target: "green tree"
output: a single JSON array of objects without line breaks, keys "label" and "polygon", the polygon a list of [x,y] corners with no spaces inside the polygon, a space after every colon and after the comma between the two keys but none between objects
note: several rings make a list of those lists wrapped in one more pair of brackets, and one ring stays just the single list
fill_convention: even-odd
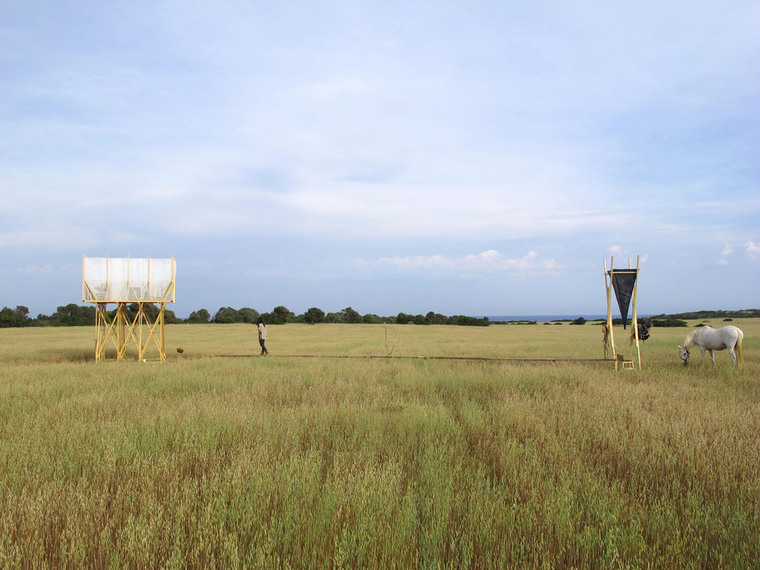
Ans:
[{"label": "green tree", "polygon": [[358,323],[362,322],[362,318],[360,314],[351,307],[347,307],[340,312],[343,314],[343,322],[350,323],[355,324],[353,323]]},{"label": "green tree", "polygon": [[242,319],[240,322],[246,323],[253,324],[257,322],[260,316],[259,312],[252,308],[244,307],[238,311],[239,315]]},{"label": "green tree", "polygon": [[414,315],[408,314],[406,314],[402,312],[401,312],[397,315],[396,319],[396,323],[399,324],[404,324],[413,323],[414,321]]},{"label": "green tree", "polygon": [[28,316],[29,310],[26,306],[18,306],[14,309],[10,309],[9,307],[4,307],[0,312],[0,328],[18,327],[25,326],[31,323]]},{"label": "green tree", "polygon": [[51,317],[51,321],[59,325],[72,326],[86,326],[95,324],[96,308],[93,306],[79,306],[75,304],[69,304],[67,305],[58,307],[56,312]]},{"label": "green tree", "polygon": [[165,308],[164,313],[164,318],[165,324],[173,324],[181,322],[181,319],[177,318],[175,312],[171,310]]},{"label": "green tree", "polygon": [[381,324],[384,322],[382,317],[379,316],[375,314],[365,314],[363,317],[363,322],[367,324]]},{"label": "green tree", "polygon": [[395,322],[398,324],[415,324],[424,325],[429,323],[425,319],[425,317],[420,314],[414,315],[403,313],[399,313],[396,318]]},{"label": "green tree", "polygon": [[489,326],[490,324],[488,317],[478,318],[469,316],[461,315],[455,315],[448,318],[448,324],[463,326]]},{"label": "green tree", "polygon": [[15,307],[15,311],[19,318],[22,323],[22,325],[28,321],[29,321],[29,310],[26,306],[20,305]]},{"label": "green tree", "polygon": [[[144,313],[151,322],[155,322],[156,319],[161,309],[156,305],[152,303],[144,303],[143,306]],[[130,303],[127,307],[127,318],[133,322],[139,310],[139,303]]]},{"label": "green tree", "polygon": [[652,326],[657,327],[689,327],[688,322],[679,319],[671,318],[666,319],[652,319]]},{"label": "green tree", "polygon": [[151,303],[144,303],[143,308],[144,312],[151,322],[155,322],[155,321],[160,313],[160,308],[157,304]]},{"label": "green tree", "polygon": [[323,322],[325,319],[325,313],[320,309],[316,307],[311,307],[313,308],[308,309],[304,315],[304,321],[308,324],[314,324]]},{"label": "green tree", "polygon": [[215,314],[213,318],[213,322],[220,324],[229,324],[237,322],[242,322],[242,318],[240,316],[238,311],[230,307],[221,307]]},{"label": "green tree", "polygon": [[425,321],[429,324],[446,324],[448,319],[445,315],[440,314],[430,311],[425,315]]},{"label": "green tree", "polygon": [[187,320],[188,323],[208,323],[211,318],[209,311],[203,308],[196,311],[192,311]]},{"label": "green tree", "polygon": [[38,314],[37,318],[31,322],[32,326],[51,326],[57,324],[52,321],[50,316],[42,314]]},{"label": "green tree", "polygon": [[271,324],[284,324],[295,318],[295,315],[284,306],[278,306],[273,309],[271,316]]}]

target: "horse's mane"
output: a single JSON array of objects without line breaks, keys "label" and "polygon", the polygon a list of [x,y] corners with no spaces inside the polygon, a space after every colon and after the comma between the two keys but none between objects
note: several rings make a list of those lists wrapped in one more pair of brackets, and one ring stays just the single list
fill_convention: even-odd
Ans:
[{"label": "horse's mane", "polygon": [[692,344],[694,343],[695,338],[697,335],[700,329],[696,329],[691,331],[686,335],[683,346],[687,348]]},{"label": "horse's mane", "polygon": [[686,337],[684,342],[684,346],[687,347],[691,344],[696,344],[698,339],[701,332],[712,331],[718,330],[708,325],[704,325],[700,327],[695,329],[694,329],[688,333]]}]

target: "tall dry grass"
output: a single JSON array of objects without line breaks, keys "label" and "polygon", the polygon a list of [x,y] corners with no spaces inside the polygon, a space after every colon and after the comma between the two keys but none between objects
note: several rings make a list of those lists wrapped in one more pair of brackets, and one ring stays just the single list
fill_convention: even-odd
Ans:
[{"label": "tall dry grass", "polygon": [[[730,372],[725,352],[718,355],[719,368],[680,367],[675,347],[687,330],[658,328],[642,347],[644,370],[616,372],[610,363],[548,363],[346,358],[298,358],[284,355],[374,355],[387,353],[383,326],[271,326],[269,358],[210,358],[217,354],[252,355],[258,352],[253,326],[168,326],[169,343],[186,349],[163,363],[96,363],[91,360],[92,332],[84,329],[0,330],[0,567],[114,567],[547,567],[753,567],[760,556],[760,369],[759,321],[736,322],[746,332],[744,369]],[[601,357],[600,327],[538,325],[479,328],[399,326],[394,356]]]}]

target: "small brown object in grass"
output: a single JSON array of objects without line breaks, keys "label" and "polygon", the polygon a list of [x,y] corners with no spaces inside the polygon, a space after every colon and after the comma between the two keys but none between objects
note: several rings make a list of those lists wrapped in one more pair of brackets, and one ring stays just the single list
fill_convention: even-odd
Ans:
[{"label": "small brown object in grass", "polygon": [[184,352],[184,349],[180,347],[179,347],[176,349],[179,354],[180,352],[180,354]]}]

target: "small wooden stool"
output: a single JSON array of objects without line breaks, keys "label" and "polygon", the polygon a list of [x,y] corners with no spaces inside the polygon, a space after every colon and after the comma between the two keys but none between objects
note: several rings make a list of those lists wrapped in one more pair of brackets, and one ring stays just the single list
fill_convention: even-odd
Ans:
[{"label": "small wooden stool", "polygon": [[622,365],[622,369],[635,369],[635,367],[633,359],[625,359],[624,354],[617,354],[617,361],[618,365]]}]

